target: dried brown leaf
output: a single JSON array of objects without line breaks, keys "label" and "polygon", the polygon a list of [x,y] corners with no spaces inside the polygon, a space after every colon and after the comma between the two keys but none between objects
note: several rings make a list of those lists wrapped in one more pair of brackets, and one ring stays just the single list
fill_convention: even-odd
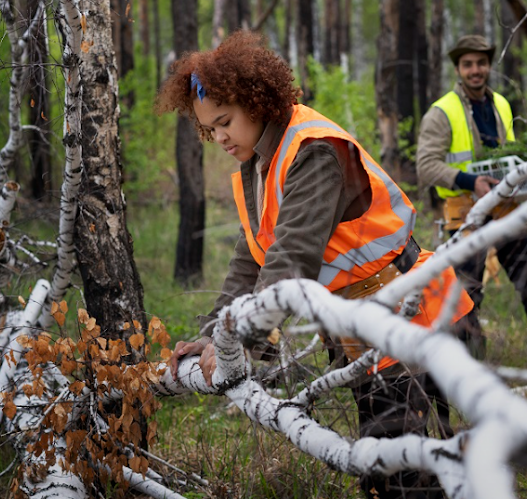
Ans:
[{"label": "dried brown leaf", "polygon": [[7,418],[12,419],[13,419],[16,414],[17,410],[17,408],[15,404],[11,401],[10,401],[5,404],[3,409],[3,413]]},{"label": "dried brown leaf", "polygon": [[136,333],[131,336],[129,340],[130,344],[134,349],[139,350],[141,346],[143,346],[145,339],[143,334],[141,333]]}]

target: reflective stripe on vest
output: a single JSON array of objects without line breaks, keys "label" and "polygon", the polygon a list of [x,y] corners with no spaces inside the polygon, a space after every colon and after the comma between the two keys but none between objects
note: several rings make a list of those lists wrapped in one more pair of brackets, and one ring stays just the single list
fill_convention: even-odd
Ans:
[{"label": "reflective stripe on vest", "polygon": [[260,230],[255,238],[251,230],[242,187],[241,172],[233,175],[234,194],[241,221],[245,230],[248,244],[254,259],[263,267],[265,259],[265,252],[274,241],[274,229],[283,197],[283,191],[287,171],[293,162],[302,142],[309,138],[340,138],[352,143],[358,148],[362,164],[369,177],[372,191],[372,202],[370,208],[359,219],[339,223],[327,246],[318,280],[332,291],[369,277],[389,264],[397,254],[401,252],[412,232],[415,221],[415,210],[407,197],[351,136],[340,127],[315,111],[302,105],[296,105],[290,123],[272,160],[267,178]]},{"label": "reflective stripe on vest", "polygon": [[[474,161],[475,157],[473,139],[471,131],[461,99],[454,91],[451,91],[431,105],[443,109],[449,121],[452,133],[452,139],[450,150],[447,154],[446,161],[450,167],[456,168],[466,173],[468,164]],[[493,93],[494,104],[506,131],[506,140],[512,142],[515,140],[514,133],[512,126],[513,122],[511,109],[509,104],[505,98],[497,93]],[[463,190],[452,190],[442,187],[436,187],[437,192],[441,198],[453,197],[458,196],[465,192],[470,192]]]},{"label": "reflective stripe on vest", "polygon": [[410,236],[415,225],[416,213],[413,208],[405,203],[402,192],[389,176],[378,166],[373,162],[366,159],[366,163],[371,170],[379,176],[388,190],[392,211],[405,223],[398,230],[387,236],[376,239],[361,247],[349,250],[346,254],[342,254],[330,263],[324,260],[322,266],[318,279],[323,285],[328,286],[335,278],[340,271],[350,272],[355,265],[361,266],[372,260],[378,260],[394,249],[404,245]]}]

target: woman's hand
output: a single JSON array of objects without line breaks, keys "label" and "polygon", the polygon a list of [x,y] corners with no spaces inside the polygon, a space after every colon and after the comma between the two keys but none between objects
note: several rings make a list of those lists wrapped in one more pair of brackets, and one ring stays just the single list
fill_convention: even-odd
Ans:
[{"label": "woman's hand", "polygon": [[[177,372],[179,360],[183,357],[187,355],[202,355],[207,345],[208,346],[213,344],[206,345],[203,341],[191,342],[187,342],[181,341],[177,342],[171,357],[170,362],[170,368],[173,379],[177,381]],[[200,360],[200,367],[201,365],[201,358]]]},{"label": "woman's hand", "polygon": [[207,386],[212,386],[212,376],[216,368],[216,362],[214,346],[210,342],[204,349],[202,353],[200,358],[199,365],[201,369],[206,382]]}]

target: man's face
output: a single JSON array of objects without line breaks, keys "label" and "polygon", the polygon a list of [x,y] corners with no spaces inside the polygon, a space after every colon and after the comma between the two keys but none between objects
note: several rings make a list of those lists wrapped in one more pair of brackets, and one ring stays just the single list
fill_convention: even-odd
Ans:
[{"label": "man's face", "polygon": [[475,52],[473,53],[468,53],[461,56],[455,69],[457,74],[461,79],[463,83],[468,89],[476,91],[483,89],[487,83],[490,71],[490,62],[487,54],[479,52]]}]

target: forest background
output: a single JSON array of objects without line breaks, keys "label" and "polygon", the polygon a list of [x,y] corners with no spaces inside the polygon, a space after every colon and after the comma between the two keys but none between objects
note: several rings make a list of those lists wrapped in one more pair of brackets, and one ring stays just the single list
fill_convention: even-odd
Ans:
[{"label": "forest background", "polygon": [[[435,244],[429,192],[419,192],[415,175],[414,152],[420,118],[434,100],[452,87],[455,77],[446,53],[460,35],[480,32],[498,47],[490,85],[511,100],[515,116],[527,116],[525,101],[526,66],[525,24],[511,38],[522,2],[475,0],[471,2],[409,0],[369,2],[364,0],[332,1],[240,1],[236,2],[120,1],[112,2],[113,39],[119,77],[121,114],[119,128],[128,228],[134,240],[134,254],[144,292],[146,315],[161,317],[174,340],[193,338],[197,333],[196,314],[209,311],[219,290],[237,234],[238,223],[230,188],[230,174],[238,167],[211,144],[205,144],[202,167],[204,223],[200,235],[181,250],[181,239],[192,235],[192,231],[180,232],[185,189],[177,159],[178,120],[175,115],[159,117],[152,111],[156,93],[168,67],[185,45],[177,36],[195,24],[198,48],[210,48],[229,32],[239,27],[260,29],[268,38],[270,45],[290,62],[305,93],[305,102],[348,129],[413,198],[419,208],[418,233],[423,246],[431,248]],[[182,469],[215,478],[211,495],[229,497],[341,497],[342,491],[355,490],[354,479],[327,471],[326,467],[288,447],[287,442],[252,425],[244,416],[235,419],[222,399],[195,396],[179,401],[167,401],[159,414],[160,431],[159,452]],[[53,22],[49,21],[49,45],[41,50],[42,79],[28,81],[22,104],[22,122],[46,131],[44,135],[28,127],[23,148],[18,152],[13,176],[23,188],[11,231],[54,239],[59,211],[58,200],[65,156],[62,140],[64,84],[60,76],[62,47]],[[526,352],[520,333],[526,322],[520,305],[504,278],[490,284],[485,317],[492,331],[490,360],[521,366]],[[5,143],[9,134],[7,115],[10,73],[10,50],[3,21],[0,26],[0,145]],[[185,266],[185,250],[196,256],[195,239],[201,240],[203,257]],[[29,284],[26,275],[12,283],[11,296],[16,297]],[[185,24],[186,6],[197,5],[196,21]],[[31,2],[15,2],[19,11],[31,10]],[[69,297],[71,310],[81,302],[79,295]],[[517,133],[525,143],[524,129],[519,119]],[[4,463],[10,460],[9,450],[2,446]]]}]

